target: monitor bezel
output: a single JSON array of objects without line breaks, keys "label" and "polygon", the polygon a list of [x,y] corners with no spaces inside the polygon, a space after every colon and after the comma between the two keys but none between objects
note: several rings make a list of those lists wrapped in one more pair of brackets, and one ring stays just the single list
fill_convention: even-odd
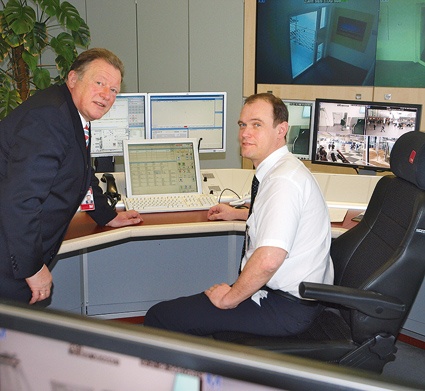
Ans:
[{"label": "monitor bezel", "polygon": [[[320,118],[320,111],[321,103],[329,103],[353,105],[375,106],[380,107],[384,106],[396,108],[396,107],[415,108],[417,113],[415,125],[415,128],[409,131],[420,131],[420,125],[422,114],[422,104],[411,103],[383,102],[356,100],[333,99],[325,98],[316,98],[314,120],[314,124],[311,148],[311,163],[313,164],[340,167],[352,168],[358,172],[364,170],[378,172],[391,172],[391,168],[378,166],[349,163],[323,161],[317,158],[317,142],[319,130]],[[365,119],[366,121],[367,110],[365,110]]]},{"label": "monitor bezel", "polygon": [[146,127],[146,139],[152,139],[152,125],[151,121],[152,115],[152,99],[164,97],[171,97],[175,96],[184,98],[185,97],[211,97],[218,96],[223,97],[223,120],[222,135],[221,133],[222,140],[221,147],[217,148],[202,148],[202,141],[199,142],[199,147],[198,149],[199,153],[221,153],[226,152],[227,132],[227,92],[223,91],[213,92],[209,91],[205,92],[204,91],[194,92],[158,92],[157,93],[151,92],[147,94],[148,106],[147,116],[148,127]]},{"label": "monitor bezel", "polygon": [[[291,122],[291,117],[288,106],[289,103],[293,103],[302,105],[304,104],[311,105],[310,121],[309,125],[310,129],[309,140],[309,147],[307,155],[294,153],[295,152],[289,151],[295,156],[301,160],[305,160],[307,161],[312,159],[312,150],[313,134],[315,118],[315,104],[316,104],[315,100],[297,99],[289,99],[283,98],[282,100],[288,108],[289,116],[288,124]],[[288,131],[289,134],[289,128]]]},{"label": "monitor bezel", "polygon": [[[98,319],[71,313],[14,303],[0,299],[0,334],[3,338],[8,329],[54,340],[93,348],[134,357],[150,362],[172,366],[178,373],[178,369],[207,373],[256,384],[288,390],[296,390],[313,389],[318,391],[347,390],[369,390],[374,387],[381,390],[411,390],[404,385],[386,382],[377,375],[358,371],[346,367],[342,368],[325,363],[217,341],[207,338],[202,338],[115,321]],[[47,357],[44,353],[44,359],[34,365],[45,366]]]},{"label": "monitor bezel", "polygon": [[[124,140],[123,145],[124,167],[124,171],[126,174],[126,193],[127,197],[133,197],[133,190],[131,181],[129,177],[130,169],[129,146],[133,145],[148,144],[160,145],[165,144],[188,144],[192,145],[196,174],[196,184],[198,193],[202,193],[202,178],[200,174],[200,165],[198,145],[198,140],[194,138],[181,138],[167,139],[134,139]],[[174,195],[171,192],[170,195]]]}]

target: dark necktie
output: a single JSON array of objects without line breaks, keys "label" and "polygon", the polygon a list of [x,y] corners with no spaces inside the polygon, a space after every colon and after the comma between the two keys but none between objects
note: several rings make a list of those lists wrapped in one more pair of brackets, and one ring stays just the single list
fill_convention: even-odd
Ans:
[{"label": "dark necktie", "polygon": [[255,175],[254,175],[251,186],[251,199],[249,211],[248,217],[248,219],[251,214],[255,198],[256,197],[259,185],[259,182]]},{"label": "dark necktie", "polygon": [[[258,189],[259,185],[259,182],[255,175],[254,175],[251,186],[251,199],[248,217],[248,219],[251,214],[253,209],[253,206]],[[241,260],[241,262],[245,254],[245,250],[247,243],[247,238],[248,234],[246,229],[244,241],[242,249]],[[239,270],[239,275],[241,271],[241,265],[240,263]]]}]

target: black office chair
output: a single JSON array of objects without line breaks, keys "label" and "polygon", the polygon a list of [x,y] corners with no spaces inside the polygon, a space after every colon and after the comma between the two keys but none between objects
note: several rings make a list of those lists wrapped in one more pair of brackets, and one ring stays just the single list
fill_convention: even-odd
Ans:
[{"label": "black office chair", "polygon": [[387,362],[394,360],[396,351],[395,342],[423,281],[425,268],[425,133],[411,131],[401,136],[395,144],[391,153],[391,169],[395,175],[383,176],[377,184],[362,221],[356,226],[334,240],[330,248],[335,270],[335,286],[304,282],[299,285],[301,297],[319,299],[326,307],[306,333],[291,337],[266,337],[237,333],[218,333],[214,337],[218,339],[279,352],[316,359],[345,366],[365,369],[380,373]]}]

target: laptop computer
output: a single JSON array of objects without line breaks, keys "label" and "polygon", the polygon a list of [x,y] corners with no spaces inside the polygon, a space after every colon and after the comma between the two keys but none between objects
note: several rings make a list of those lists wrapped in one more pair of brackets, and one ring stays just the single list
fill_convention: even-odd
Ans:
[{"label": "laptop computer", "polygon": [[215,196],[202,193],[202,184],[198,148],[198,140],[193,138],[184,139],[132,139],[123,141],[123,145],[126,186],[126,196],[123,201],[127,209],[134,209],[142,213],[165,212],[208,209],[213,205],[218,204]]}]

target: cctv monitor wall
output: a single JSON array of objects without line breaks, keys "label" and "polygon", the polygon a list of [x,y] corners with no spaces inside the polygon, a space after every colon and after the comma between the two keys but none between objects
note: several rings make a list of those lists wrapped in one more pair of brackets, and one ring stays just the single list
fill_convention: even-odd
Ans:
[{"label": "cctv monitor wall", "polygon": [[319,164],[344,166],[356,169],[365,169],[371,171],[390,171],[390,157],[392,148],[397,139],[403,134],[410,131],[419,131],[421,116],[422,105],[386,102],[373,102],[324,99],[316,99],[315,116],[312,149],[312,163]]}]

